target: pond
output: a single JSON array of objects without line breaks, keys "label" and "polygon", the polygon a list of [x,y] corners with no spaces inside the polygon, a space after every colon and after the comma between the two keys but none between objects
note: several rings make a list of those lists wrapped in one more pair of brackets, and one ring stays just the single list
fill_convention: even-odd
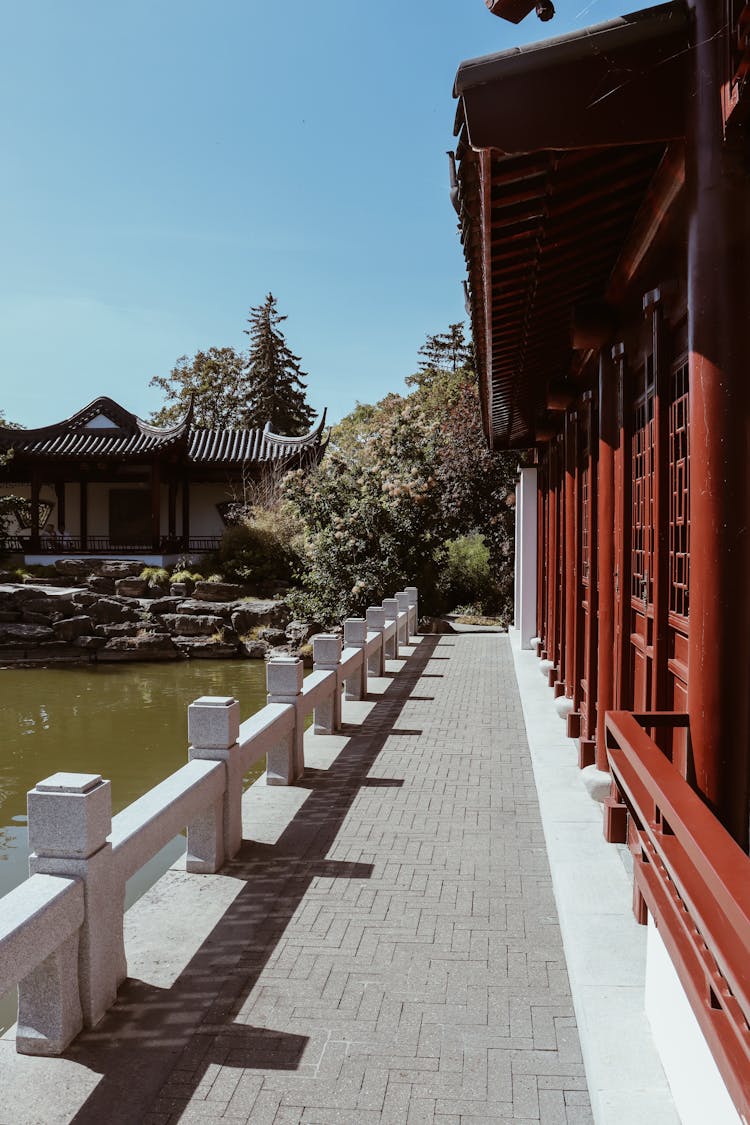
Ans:
[{"label": "pond", "polygon": [[[240,701],[243,720],[266,704],[265,665],[263,661],[190,661],[176,663],[69,666],[42,668],[0,668],[0,896],[27,878],[26,792],[39,781],[58,771],[97,773],[112,782],[113,814],[119,811],[187,761],[187,705],[200,695],[232,695]],[[174,840],[127,884],[127,906],[137,899],[184,850],[184,837]],[[0,1000],[0,1032],[15,1020],[15,994]],[[265,764],[260,762],[246,779],[248,783],[261,773]]]}]

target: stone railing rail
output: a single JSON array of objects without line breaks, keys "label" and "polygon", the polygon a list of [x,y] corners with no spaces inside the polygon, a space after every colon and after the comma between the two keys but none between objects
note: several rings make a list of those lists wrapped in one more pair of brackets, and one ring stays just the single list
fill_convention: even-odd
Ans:
[{"label": "stone railing rail", "polygon": [[313,715],[313,734],[330,734],[341,727],[341,698],[360,700],[366,695],[368,676],[383,675],[386,658],[398,658],[399,647],[417,632],[418,598],[415,586],[369,609],[366,618],[345,620],[343,640],[335,633],[313,637],[313,672],[304,679],[302,660],[290,656],[272,657],[267,666],[268,705],[241,723],[238,702],[230,697],[201,697],[188,706],[189,761],[182,767],[112,818],[110,782],[94,774],[59,773],[38,783],[28,794],[29,878],[0,900],[0,996],[18,984],[19,1008],[16,1044],[19,1053],[59,1055],[83,1028],[94,1026],[116,999],[117,989],[128,974],[123,935],[126,881],[187,827],[187,871],[214,874],[241,849],[243,776],[265,756],[267,785],[291,785],[304,773],[303,737],[307,716]]}]

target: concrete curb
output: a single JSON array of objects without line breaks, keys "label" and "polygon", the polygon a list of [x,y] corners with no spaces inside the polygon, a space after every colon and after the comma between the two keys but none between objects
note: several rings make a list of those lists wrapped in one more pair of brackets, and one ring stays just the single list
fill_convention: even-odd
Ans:
[{"label": "concrete curb", "polygon": [[653,1040],[644,1008],[646,957],[646,928],[636,925],[631,908],[631,882],[617,848],[603,840],[601,806],[589,797],[580,775],[574,741],[565,737],[565,727],[554,709],[551,691],[539,674],[537,659],[531,651],[519,649],[519,633],[511,628],[509,634],[535,778],[594,1119],[598,1125],[679,1125],[680,1120]]}]

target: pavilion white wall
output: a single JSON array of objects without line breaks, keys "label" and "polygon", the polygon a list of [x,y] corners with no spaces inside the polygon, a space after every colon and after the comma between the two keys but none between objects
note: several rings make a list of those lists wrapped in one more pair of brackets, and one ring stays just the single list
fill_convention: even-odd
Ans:
[{"label": "pavilion white wall", "polygon": [[[241,493],[229,486],[218,483],[198,483],[190,485],[190,533],[192,537],[221,535],[225,528],[216,507],[217,503],[236,499],[241,501]],[[178,506],[181,512],[181,497],[178,496]],[[178,518],[178,527],[181,526],[181,513]]]},{"label": "pavilion white wall", "polygon": [[537,468],[522,468],[516,491],[515,594],[515,626],[519,632],[520,648],[530,649],[530,642],[537,632],[537,513],[538,493]]}]

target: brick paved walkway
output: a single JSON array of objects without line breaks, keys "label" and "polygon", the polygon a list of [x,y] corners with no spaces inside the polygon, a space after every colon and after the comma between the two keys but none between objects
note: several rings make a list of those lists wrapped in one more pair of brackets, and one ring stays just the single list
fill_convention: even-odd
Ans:
[{"label": "brick paved walkway", "polygon": [[[72,1056],[104,1075],[74,1122],[212,1122],[419,1123],[535,1122],[585,1125],[591,1117],[525,733],[507,638],[493,633],[422,637],[403,671],[379,698],[370,716],[327,769],[307,770],[304,799],[273,843],[248,843],[228,872],[242,888],[178,980],[165,992],[132,981],[102,1025],[79,1041]],[[289,791],[265,790],[263,801],[290,801]]]}]

